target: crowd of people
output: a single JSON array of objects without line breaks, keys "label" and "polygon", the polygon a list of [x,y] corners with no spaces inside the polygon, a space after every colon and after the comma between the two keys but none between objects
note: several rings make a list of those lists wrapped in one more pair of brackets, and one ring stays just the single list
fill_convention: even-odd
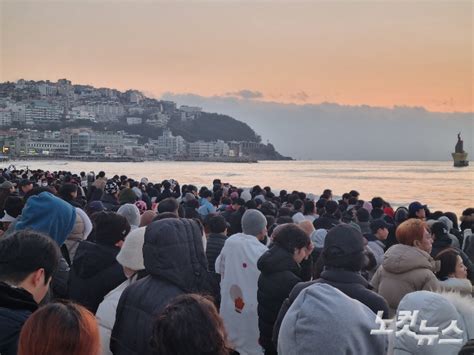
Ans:
[{"label": "crowd of people", "polygon": [[139,181],[125,176],[108,176],[102,171],[97,174],[7,168],[0,171],[0,355],[7,355],[113,355],[264,354],[474,354],[474,309],[473,292],[474,270],[474,208],[466,208],[460,217],[449,211],[430,211],[428,206],[417,201],[395,210],[380,196],[363,199],[355,189],[336,199],[328,188],[320,195],[299,191],[272,191],[271,187],[240,188],[216,179],[209,186],[181,185],[173,178],[156,184],[145,177]]}]

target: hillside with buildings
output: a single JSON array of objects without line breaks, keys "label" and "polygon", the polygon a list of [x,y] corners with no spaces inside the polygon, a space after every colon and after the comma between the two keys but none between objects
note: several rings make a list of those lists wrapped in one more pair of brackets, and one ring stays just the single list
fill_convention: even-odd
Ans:
[{"label": "hillside with buildings", "polygon": [[248,125],[229,116],[205,112],[199,107],[184,106],[177,107],[175,102],[149,98],[136,90],[120,91],[108,88],[97,88],[87,85],[73,85],[68,79],[61,79],[56,82],[19,80],[15,83],[10,82],[0,83],[0,146],[4,158],[39,158],[46,157],[80,159],[111,159],[150,160],[157,159],[242,161],[291,159],[280,155],[270,143],[262,144],[260,138]]}]

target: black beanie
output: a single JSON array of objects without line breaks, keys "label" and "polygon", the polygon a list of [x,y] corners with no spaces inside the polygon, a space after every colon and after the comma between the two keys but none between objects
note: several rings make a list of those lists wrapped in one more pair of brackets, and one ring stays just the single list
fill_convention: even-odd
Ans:
[{"label": "black beanie", "polygon": [[325,239],[322,255],[325,266],[331,268],[337,268],[355,271],[360,271],[364,265],[366,258],[364,240],[363,236],[359,230],[352,226],[346,224],[342,224],[332,228],[328,233]]},{"label": "black beanie", "polygon": [[131,228],[126,218],[114,212],[107,212],[103,211],[103,212],[96,213],[94,220],[95,228],[95,238],[96,242],[100,244],[109,245],[113,246],[118,242],[125,239]]}]

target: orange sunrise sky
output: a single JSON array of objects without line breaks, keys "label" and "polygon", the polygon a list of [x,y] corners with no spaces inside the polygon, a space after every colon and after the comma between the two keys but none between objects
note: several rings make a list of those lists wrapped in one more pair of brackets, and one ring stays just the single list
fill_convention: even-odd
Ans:
[{"label": "orange sunrise sky", "polygon": [[0,0],[0,29],[1,33],[0,64],[0,81],[15,81],[21,78],[34,80],[67,78],[73,82],[123,90],[132,88],[157,97],[166,92],[221,96],[244,89],[256,92],[259,100],[303,104],[329,101],[341,104],[391,107],[395,105],[422,106],[432,111],[451,111],[473,112],[473,1],[257,1],[93,1],[16,1]]}]

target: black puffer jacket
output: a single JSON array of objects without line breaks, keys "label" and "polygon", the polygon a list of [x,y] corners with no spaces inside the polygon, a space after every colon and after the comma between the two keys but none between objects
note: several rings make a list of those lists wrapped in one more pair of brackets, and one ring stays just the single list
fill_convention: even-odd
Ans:
[{"label": "black puffer jacket", "polygon": [[98,244],[87,241],[84,241],[79,244],[69,275],[69,297],[88,308],[91,312],[95,313],[99,305],[107,294],[116,287],[126,280],[122,266],[115,260],[120,248]]},{"label": "black puffer jacket", "polygon": [[150,343],[153,322],[157,315],[172,299],[181,294],[190,293],[203,293],[215,296],[217,290],[213,284],[213,280],[207,268],[207,262],[203,247],[201,231],[196,221],[187,219],[177,219],[171,218],[153,222],[146,228],[144,245],[143,247],[145,268],[149,275],[143,279],[127,287],[121,297],[117,308],[116,319],[112,333],[110,347],[114,355],[141,355],[152,354]]},{"label": "black puffer jacket", "polygon": [[208,236],[206,248],[206,255],[208,262],[210,272],[215,272],[215,262],[221,251],[227,238],[224,234],[212,233]]},{"label": "black puffer jacket", "polygon": [[294,286],[299,282],[304,281],[301,277],[302,272],[301,268],[293,258],[292,254],[284,249],[277,245],[273,245],[270,249],[263,254],[258,261],[257,266],[261,273],[258,280],[258,289],[257,293],[258,307],[258,323],[260,334],[260,344],[268,351],[275,351],[271,341],[273,328],[277,316],[283,302],[289,295]]},{"label": "black puffer jacket", "polygon": [[0,282],[0,354],[5,355],[16,355],[17,353],[18,340],[21,328],[27,319],[38,307],[31,294],[28,292],[20,288],[15,288],[8,285],[6,283]]}]

